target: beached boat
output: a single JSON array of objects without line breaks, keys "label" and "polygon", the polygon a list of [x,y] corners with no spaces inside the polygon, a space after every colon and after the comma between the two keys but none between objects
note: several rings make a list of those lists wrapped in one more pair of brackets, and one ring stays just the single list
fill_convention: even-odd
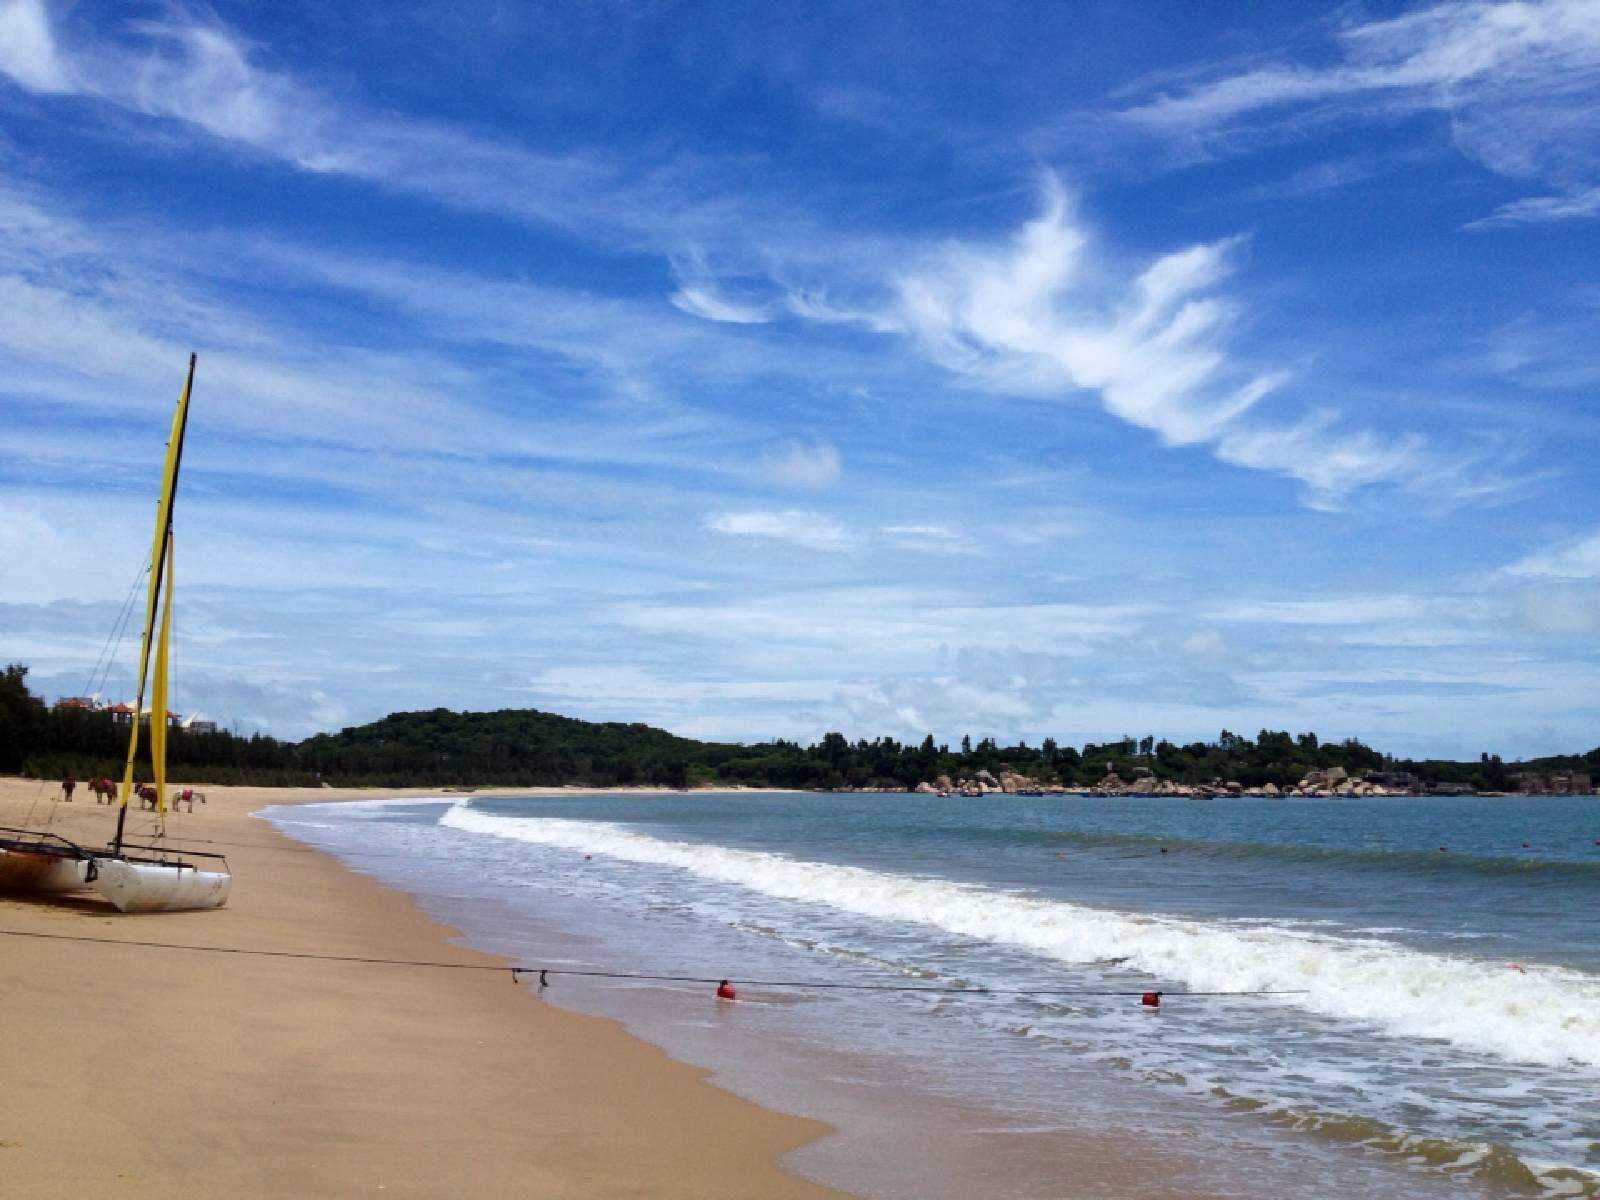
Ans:
[{"label": "beached boat", "polygon": [[[135,791],[134,774],[148,682],[150,696],[148,734],[159,838],[166,807],[167,694],[173,582],[173,510],[196,362],[193,353],[172,420],[157,511],[136,689],[125,767],[120,785],[116,829],[108,849],[87,849],[55,835],[8,829],[0,840],[0,889],[12,892],[53,893],[91,886],[123,912],[217,908],[226,903],[232,879],[222,855],[174,852],[158,845],[132,845],[125,842],[127,808]],[[200,868],[191,859],[209,859],[223,869]]]},{"label": "beached boat", "polygon": [[132,856],[125,851],[124,836],[128,804],[134,792],[134,773],[147,680],[150,688],[149,747],[158,827],[166,809],[166,757],[169,659],[173,586],[173,511],[196,363],[193,353],[172,420],[151,552],[146,610],[127,756],[120,786],[116,831],[108,852],[96,855],[90,883],[122,912],[219,908],[227,901],[232,879],[221,856],[189,855],[217,859],[225,869],[208,871],[159,847],[141,847],[155,857]]},{"label": "beached boat", "polygon": [[54,894],[78,890],[87,884],[91,859],[87,852],[66,839],[50,834],[9,827],[0,827],[0,894]]},{"label": "beached boat", "polygon": [[94,888],[122,912],[195,910],[221,907],[226,902],[231,885],[231,874],[223,871],[201,870],[193,864],[179,860],[119,858],[104,857],[94,860]]}]

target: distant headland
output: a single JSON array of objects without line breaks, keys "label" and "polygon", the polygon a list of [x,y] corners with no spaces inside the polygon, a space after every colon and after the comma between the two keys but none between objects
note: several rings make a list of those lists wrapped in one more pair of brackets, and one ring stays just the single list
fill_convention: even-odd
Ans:
[{"label": "distant headland", "polygon": [[[560,786],[693,788],[714,786],[814,790],[875,790],[980,796],[993,793],[1218,796],[1382,796],[1423,794],[1586,793],[1600,776],[1600,749],[1509,764],[1487,751],[1474,761],[1397,759],[1353,739],[1326,742],[1315,735],[1262,730],[1253,738],[1223,730],[1215,741],[1179,744],[1149,736],[1074,747],[1046,737],[1038,745],[963,738],[958,745],[879,738],[853,741],[831,732],[809,746],[781,739],[751,745],[697,741],[642,724],[592,722],[529,709],[465,712],[442,709],[392,713],[379,721],[293,742],[215,729],[171,728],[168,753],[174,775],[190,782],[291,786],[456,787]],[[27,667],[13,664],[0,673],[0,772],[48,778],[120,775],[127,714],[66,703],[48,705],[27,688]]]}]

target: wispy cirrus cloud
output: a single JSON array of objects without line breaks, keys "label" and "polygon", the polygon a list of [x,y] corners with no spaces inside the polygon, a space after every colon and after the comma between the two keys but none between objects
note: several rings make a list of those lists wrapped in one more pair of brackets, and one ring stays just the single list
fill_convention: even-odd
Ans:
[{"label": "wispy cirrus cloud", "polygon": [[856,536],[840,523],[822,514],[799,509],[772,511],[742,511],[717,513],[706,518],[705,527],[714,532],[737,537],[761,539],[786,543],[811,550],[837,552],[852,550],[858,542]]},{"label": "wispy cirrus cloud", "polygon": [[764,456],[761,462],[762,471],[765,477],[785,485],[810,489],[820,489],[838,481],[843,473],[843,461],[839,450],[833,445],[819,441],[788,440],[783,445]]},{"label": "wispy cirrus cloud", "polygon": [[1560,579],[1600,579],[1600,530],[1589,535],[1527,556],[1504,568],[1504,574],[1518,577]]},{"label": "wispy cirrus cloud", "polygon": [[695,246],[686,251],[672,255],[673,268],[680,282],[678,289],[669,297],[670,303],[685,313],[711,321],[739,325],[765,324],[772,319],[771,313],[763,306],[733,297],[725,293],[707,267],[703,253]]},{"label": "wispy cirrus cloud", "polygon": [[967,554],[976,552],[977,545],[963,533],[945,524],[936,522],[919,522],[881,526],[877,532],[897,548],[931,554]]},{"label": "wispy cirrus cloud", "polygon": [[1489,216],[1470,223],[1467,228],[1488,228],[1499,225],[1535,224],[1586,219],[1600,216],[1600,186],[1567,194],[1524,198],[1504,205]]},{"label": "wispy cirrus cloud", "polygon": [[1443,454],[1420,435],[1348,427],[1334,411],[1319,411],[1288,421],[1263,417],[1253,411],[1293,378],[1288,370],[1255,364],[1234,345],[1244,306],[1227,288],[1242,247],[1238,237],[1173,251],[1134,271],[1108,267],[1087,226],[1077,219],[1058,180],[1046,177],[1042,211],[1005,242],[949,244],[893,277],[891,299],[879,309],[871,327],[896,330],[916,343],[932,361],[994,392],[1054,398],[1096,397],[1111,416],[1157,435],[1166,446],[1206,446],[1223,463],[1291,477],[1304,485],[1307,505],[1326,510],[1341,508],[1351,493],[1378,484],[1414,489],[1446,504],[1491,493],[1501,482],[1488,473],[1465,480],[1466,456]]},{"label": "wispy cirrus cloud", "polygon": [[1252,374],[1229,361],[1221,342],[1237,309],[1216,290],[1230,268],[1235,241],[1197,246],[1162,257],[1143,271],[1118,296],[1096,277],[1088,230],[1070,215],[1065,191],[1053,177],[1046,180],[1043,212],[1000,246],[957,245],[897,279],[896,311],[903,327],[939,364],[1002,390],[1045,395],[1097,391],[1109,412],[1178,446],[1206,440],[1281,384],[1287,376],[1273,372]]},{"label": "wispy cirrus cloud", "polygon": [[0,70],[31,91],[48,93],[71,90],[73,84],[66,68],[57,55],[54,38],[43,5],[32,0],[7,0],[0,8]]},{"label": "wispy cirrus cloud", "polygon": [[1118,117],[1129,125],[1219,152],[1250,144],[1251,136],[1282,136],[1304,126],[1356,120],[1393,119],[1431,110],[1448,116],[1452,141],[1461,152],[1502,176],[1557,183],[1564,194],[1511,202],[1480,224],[1562,220],[1597,215],[1590,193],[1600,162],[1600,132],[1591,116],[1600,93],[1600,9],[1587,0],[1452,0],[1386,20],[1349,23],[1334,34],[1334,61],[1315,64],[1283,62],[1220,74],[1185,89],[1163,92],[1119,111]]},{"label": "wispy cirrus cloud", "polygon": [[182,13],[126,24],[121,38],[63,39],[42,0],[8,0],[0,13],[0,71],[28,91],[88,96],[144,117],[174,121],[246,152],[311,173],[352,178],[391,191],[419,196],[453,207],[552,225],[572,234],[659,246],[676,237],[713,241],[727,228],[729,203],[713,160],[664,158],[626,165],[590,151],[543,152],[434,119],[393,116],[335,98],[301,77],[256,62],[256,49],[218,20]]},{"label": "wispy cirrus cloud", "polygon": [[682,285],[670,298],[673,305],[683,311],[708,320],[736,324],[765,324],[771,319],[764,309],[732,300],[722,295],[711,284]]}]

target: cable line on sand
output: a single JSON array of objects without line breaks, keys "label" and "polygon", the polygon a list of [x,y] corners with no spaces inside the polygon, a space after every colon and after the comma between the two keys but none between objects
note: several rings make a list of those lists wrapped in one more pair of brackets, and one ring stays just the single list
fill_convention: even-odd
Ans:
[{"label": "cable line on sand", "polygon": [[509,973],[514,984],[524,975],[538,976],[540,986],[548,986],[550,976],[724,985],[734,981],[749,987],[862,992],[890,992],[1002,997],[1138,997],[1146,1006],[1157,1007],[1161,1000],[1177,997],[1243,997],[1305,994],[1306,989],[1262,989],[1227,991],[1184,991],[1069,989],[1007,989],[917,984],[871,984],[816,980],[774,980],[661,974],[532,966],[517,966],[330,954],[325,953],[177,943],[0,929],[0,935],[44,940],[272,958]]}]

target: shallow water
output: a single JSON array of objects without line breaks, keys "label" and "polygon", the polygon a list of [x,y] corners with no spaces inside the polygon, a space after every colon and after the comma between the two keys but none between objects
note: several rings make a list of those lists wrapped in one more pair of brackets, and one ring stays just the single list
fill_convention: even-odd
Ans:
[{"label": "shallow water", "polygon": [[[745,988],[741,1005],[716,1006],[698,986],[557,978],[551,999],[611,1016],[761,1101],[834,1121],[842,1135],[800,1156],[805,1170],[880,1196],[1161,1194],[1292,1195],[1595,1194],[1600,1165],[1600,940],[1600,801],[1593,797],[1418,800],[1233,800],[774,795],[572,795],[281,809],[271,818],[286,830],[421,898],[477,944],[529,962],[657,973],[1076,992],[1168,992],[1158,1013],[1127,995],[966,996]],[[1085,1138],[1099,1138],[1108,1161],[1127,1153],[1126,1170],[1078,1170]],[[1182,991],[1289,993],[1183,998]]]}]

